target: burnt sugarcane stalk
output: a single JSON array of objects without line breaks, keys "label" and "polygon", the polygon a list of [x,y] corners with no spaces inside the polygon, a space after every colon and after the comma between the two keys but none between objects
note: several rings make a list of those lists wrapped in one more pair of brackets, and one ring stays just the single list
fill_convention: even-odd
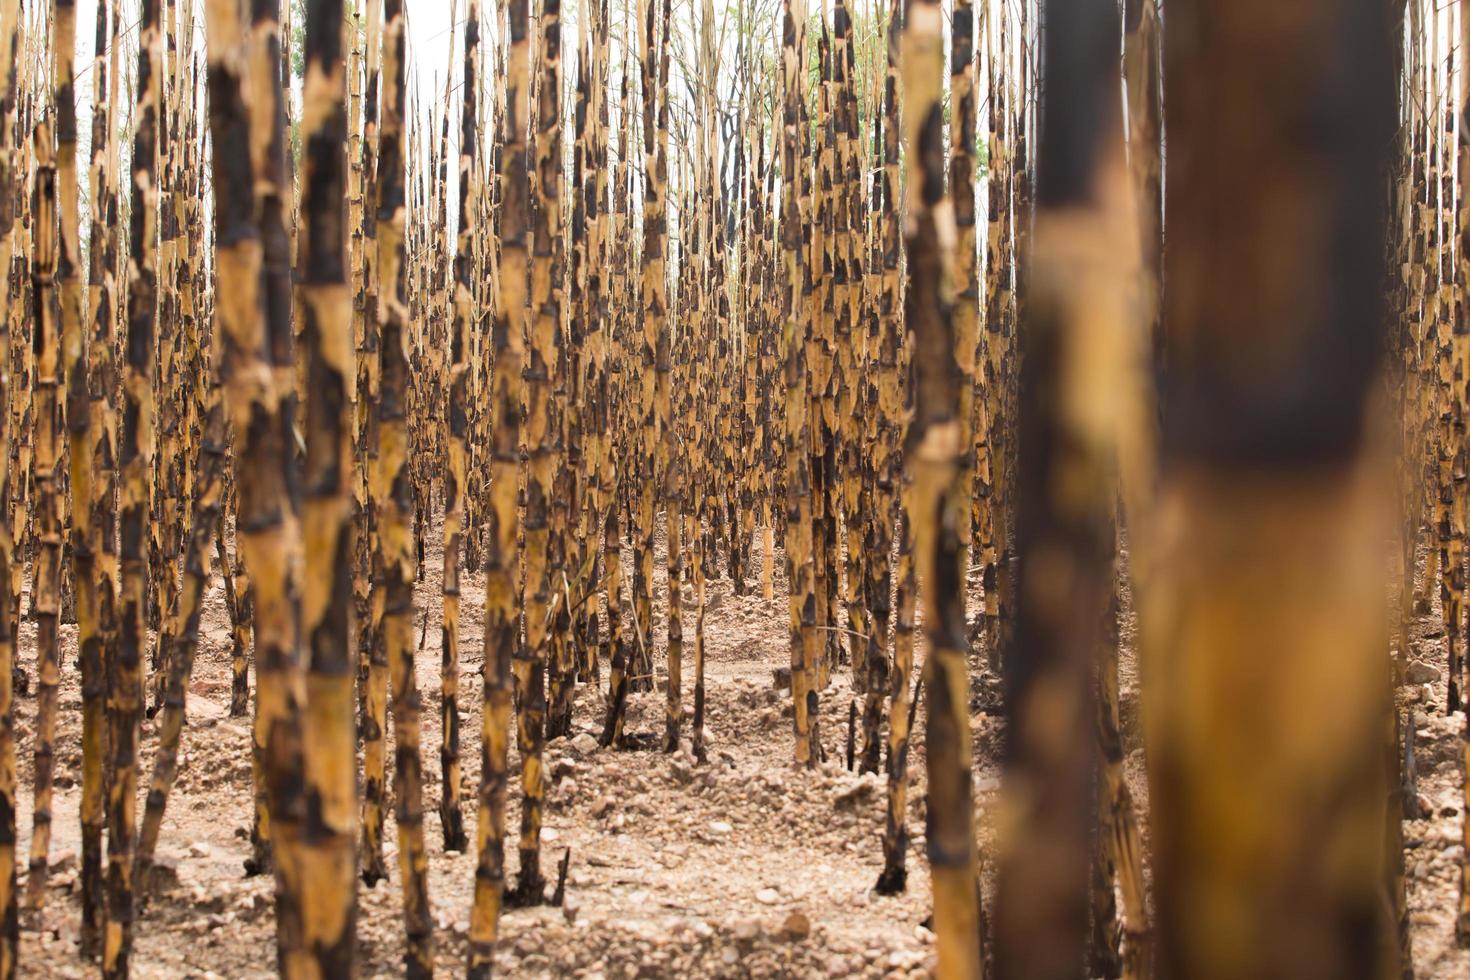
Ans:
[{"label": "burnt sugarcane stalk", "polygon": [[[62,369],[61,304],[57,288],[62,247],[58,217],[55,130],[50,119],[41,119],[33,133],[35,164],[32,193],[34,247],[31,271],[33,311],[31,321],[34,360],[33,405],[35,428],[33,465],[35,558],[31,609],[37,636],[37,735],[34,754],[34,811],[26,905],[28,913],[38,916],[45,906],[51,829],[56,725],[60,676],[59,624],[63,533],[62,441]],[[74,41],[74,8],[55,25],[52,39]],[[64,63],[65,86],[70,93],[70,48],[61,55],[53,54],[53,61]],[[75,115],[71,119],[73,181]],[[75,197],[71,210],[75,220]]]},{"label": "burnt sugarcane stalk", "polygon": [[138,729],[143,706],[142,651],[146,638],[144,625],[148,574],[147,530],[154,437],[152,384],[157,306],[157,210],[158,126],[161,107],[161,0],[144,0],[141,9],[135,95],[126,334],[124,345],[123,408],[118,460],[121,483],[119,550],[121,569],[118,648],[110,695],[112,778],[109,794],[108,911],[103,950],[103,975],[119,979],[128,976],[134,914],[133,845],[136,823]]},{"label": "burnt sugarcane stalk", "polygon": [[[935,900],[935,931],[942,975],[973,978],[981,975],[981,926],[971,775],[964,597],[959,512],[970,507],[961,490],[962,423],[959,417],[963,376],[956,362],[951,243],[955,240],[954,213],[935,163],[943,159],[942,75],[943,71],[942,15],[938,2],[911,0],[906,10],[899,51],[904,137],[910,169],[905,196],[905,232],[909,274],[903,315],[914,344],[914,411],[905,440],[906,464],[914,479],[911,509],[915,554],[923,589],[925,632],[930,647],[924,673],[929,705],[926,741],[929,787],[927,847]],[[956,17],[957,33],[974,29],[967,20],[968,8],[961,8]]]},{"label": "burnt sugarcane stalk", "polygon": [[304,719],[306,820],[303,830],[303,955],[291,972],[304,976],[352,976],[356,952],[356,865],[357,787],[355,760],[355,659],[352,647],[352,386],[356,381],[352,329],[352,306],[347,267],[347,95],[343,0],[311,0],[306,9],[301,219],[298,257],[303,345],[306,369],[303,535],[306,546],[301,632],[309,656]]},{"label": "burnt sugarcane stalk", "polygon": [[[11,613],[14,604],[11,569],[16,563],[9,496],[11,449],[11,419],[9,409],[13,384],[10,366],[10,314],[0,312],[0,980],[13,980],[16,974],[19,934],[17,874],[16,788],[16,757],[13,712],[13,671],[16,649],[16,635]],[[14,240],[17,158],[12,148],[16,122],[16,84],[20,29],[19,4],[0,5],[0,296],[6,300],[7,311],[13,298],[11,268]]]},{"label": "burnt sugarcane stalk", "polygon": [[475,311],[472,292],[474,221],[478,205],[476,156],[479,47],[479,0],[469,0],[466,20],[460,144],[458,214],[459,228],[454,265],[454,305],[451,322],[446,413],[448,424],[448,466],[445,476],[444,550],[441,687],[441,796],[440,813],[446,850],[464,851],[467,847],[460,801],[460,723],[458,703],[459,671],[460,554],[465,514],[465,486],[468,473],[468,383],[470,330]]},{"label": "burnt sugarcane stalk", "polygon": [[489,502],[485,560],[486,602],[483,667],[484,699],[481,722],[482,754],[477,820],[477,863],[469,948],[468,976],[479,979],[491,976],[500,915],[505,895],[504,847],[512,686],[512,661],[519,639],[516,582],[519,573],[517,487],[530,199],[527,142],[530,107],[529,30],[529,0],[509,0],[507,26],[509,45],[505,77],[505,100],[500,112],[500,153],[497,164],[500,187],[500,251],[491,343],[493,355],[491,386],[493,407]]},{"label": "burnt sugarcane stalk", "polygon": [[378,407],[379,454],[376,476],[378,571],[383,592],[382,637],[390,673],[391,706],[395,740],[396,818],[406,934],[404,968],[410,978],[433,974],[432,938],[423,819],[423,785],[420,746],[420,699],[414,669],[413,585],[417,576],[417,554],[413,524],[415,512],[414,486],[408,464],[409,443],[408,420],[410,327],[404,230],[406,206],[405,157],[406,33],[402,0],[384,0],[383,61],[384,82],[378,163],[377,208],[378,267],[385,287],[379,303],[381,383]]}]

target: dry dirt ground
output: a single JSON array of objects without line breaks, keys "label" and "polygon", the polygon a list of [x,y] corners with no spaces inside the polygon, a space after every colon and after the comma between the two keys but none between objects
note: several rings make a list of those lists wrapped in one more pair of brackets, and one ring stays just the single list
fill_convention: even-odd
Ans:
[{"label": "dry dirt ground", "polygon": [[[935,964],[923,843],[924,771],[922,706],[911,761],[909,889],[898,897],[876,895],[884,805],[882,782],[843,770],[850,689],[846,669],[835,670],[821,701],[821,733],[829,761],[815,772],[794,768],[788,697],[772,685],[772,669],[787,662],[785,578],[778,555],[775,602],[733,594],[728,578],[711,582],[706,620],[708,764],[696,765],[690,755],[585,749],[600,727],[603,698],[593,687],[579,689],[574,737],[549,742],[544,868],[571,850],[566,906],[511,910],[503,918],[497,972],[516,977],[896,977],[928,975]],[[134,973],[141,977],[264,977],[275,975],[270,877],[244,877],[252,799],[248,720],[228,718],[230,626],[217,578],[206,602],[199,653],[189,694],[181,774],[169,804],[158,852],[177,874],[148,899],[135,928]],[[1415,689],[1419,790],[1431,816],[1404,823],[1418,976],[1470,977],[1470,955],[1454,946],[1452,926],[1459,852],[1459,716],[1444,716],[1444,684]],[[50,899],[41,928],[23,932],[21,960],[24,975],[68,977],[95,973],[77,954],[80,745],[80,701],[73,626],[65,626]],[[433,537],[416,601],[429,626],[417,673],[424,704],[425,819],[438,972],[448,976],[463,974],[475,855],[445,853],[439,823],[439,546]],[[402,926],[391,810],[386,836],[392,878],[360,891],[360,972],[365,976],[401,975]],[[461,695],[466,823],[472,842],[478,775],[482,593],[478,574],[463,582]],[[976,751],[977,825],[985,853],[999,781],[993,745],[998,723],[978,710],[971,719]],[[1137,723],[1131,623],[1124,623],[1124,724],[1128,774],[1138,805],[1148,806]],[[34,698],[18,698],[21,865],[30,834]],[[628,731],[662,733],[663,693],[657,690],[631,698]],[[1437,613],[1415,622],[1415,647],[1433,664],[1441,663],[1443,636],[1433,636]],[[655,649],[662,652],[667,599],[659,558]],[[692,612],[686,620],[685,705],[692,706]],[[157,739],[151,723],[145,723],[142,756],[145,788]],[[20,661],[34,673],[34,626],[21,631]],[[513,786],[508,864],[514,873],[518,798]]]}]

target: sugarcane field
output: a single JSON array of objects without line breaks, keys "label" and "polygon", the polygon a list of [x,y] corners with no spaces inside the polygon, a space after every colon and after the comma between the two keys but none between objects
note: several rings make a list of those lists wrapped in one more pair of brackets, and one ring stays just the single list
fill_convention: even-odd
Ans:
[{"label": "sugarcane field", "polygon": [[1470,977],[1470,554],[1470,0],[0,0],[0,977],[209,978],[939,978],[943,980],[1452,980]]}]

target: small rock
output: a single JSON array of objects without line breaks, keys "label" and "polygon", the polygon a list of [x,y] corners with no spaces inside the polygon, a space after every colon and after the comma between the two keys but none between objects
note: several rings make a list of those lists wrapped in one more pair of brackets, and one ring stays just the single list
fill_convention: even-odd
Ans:
[{"label": "small rock", "polygon": [[587,755],[596,751],[598,747],[597,739],[585,732],[574,737],[571,741],[569,746],[573,752],[579,755]]},{"label": "small rock", "polygon": [[604,795],[597,798],[592,807],[592,815],[597,818],[604,816],[614,808],[615,802],[610,796]]},{"label": "small rock", "polygon": [[754,939],[760,934],[760,923],[754,919],[740,919],[733,924],[732,931],[736,939],[748,941]]},{"label": "small rock", "polygon": [[576,760],[566,757],[559,757],[551,763],[550,770],[553,779],[561,779],[574,774],[579,771],[580,767]]},{"label": "small rock", "polygon": [[779,893],[775,889],[769,888],[762,888],[756,894],[757,901],[763,904],[770,905],[776,904],[780,899]]},{"label": "small rock", "polygon": [[800,941],[806,939],[811,933],[811,923],[807,915],[799,910],[793,910],[784,920],[781,931],[784,936],[794,941]]},{"label": "small rock", "polygon": [[569,925],[576,922],[579,911],[579,903],[572,897],[569,896],[563,899],[562,913],[565,920]]},{"label": "small rock", "polygon": [[721,820],[710,821],[708,828],[712,834],[721,835],[729,835],[733,830],[733,826],[728,822]]},{"label": "small rock", "polygon": [[560,836],[559,832],[554,828],[544,827],[541,832],[541,839],[545,842],[554,842],[558,840]]},{"label": "small rock", "polygon": [[829,958],[826,969],[827,976],[833,978],[841,978],[851,975],[850,964],[846,957],[837,956]]},{"label": "small rock", "polygon": [[189,845],[188,849],[188,853],[191,857],[198,858],[208,857],[211,851],[208,845],[202,842],[194,842]]},{"label": "small rock", "polygon": [[1407,681],[1412,684],[1436,683],[1441,679],[1441,671],[1435,666],[1422,661],[1410,660],[1405,668],[1404,675]]},{"label": "small rock", "polygon": [[1416,796],[1416,806],[1421,817],[1426,818],[1433,814],[1433,806],[1428,797],[1421,793]]},{"label": "small rock", "polygon": [[578,789],[577,783],[574,779],[568,778],[562,781],[559,786],[560,795],[565,799],[570,799],[575,796]]},{"label": "small rock", "polygon": [[707,922],[702,919],[695,919],[691,927],[695,934],[701,939],[707,939],[714,935],[714,929]]}]

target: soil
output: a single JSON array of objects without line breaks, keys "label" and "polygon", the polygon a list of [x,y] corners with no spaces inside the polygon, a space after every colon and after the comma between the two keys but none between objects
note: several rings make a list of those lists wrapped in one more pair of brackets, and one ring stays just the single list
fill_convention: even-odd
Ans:
[{"label": "soil", "polygon": [[[547,744],[548,787],[542,865],[548,875],[570,850],[565,906],[513,909],[504,914],[496,972],[515,977],[897,977],[929,975],[935,963],[923,842],[925,792],[922,705],[912,745],[907,893],[890,898],[876,894],[885,803],[882,778],[850,774],[844,767],[851,686],[847,667],[837,667],[821,699],[820,732],[827,760],[813,772],[793,766],[789,695],[773,683],[773,669],[788,663],[786,585],[777,555],[774,602],[763,602],[755,575],[739,597],[727,577],[709,582],[706,616],[707,762],[698,764],[687,746],[675,753],[587,748],[602,727],[603,695],[593,686],[579,688],[573,736]],[[249,719],[230,717],[230,623],[217,577],[208,593],[188,704],[180,776],[168,804],[158,854],[165,867],[134,928],[135,977],[267,977],[275,974],[272,878],[245,876],[252,803]],[[1443,679],[1413,689],[1420,794],[1429,814],[1404,825],[1416,972],[1419,977],[1470,977],[1470,952],[1455,947],[1453,928],[1460,850],[1460,714],[1445,716]],[[80,699],[75,626],[64,626],[50,897],[40,926],[22,932],[21,970],[33,976],[83,977],[97,969],[78,958],[79,896]],[[463,973],[476,856],[444,852],[438,813],[440,549],[435,528],[416,600],[428,623],[417,671],[424,707],[425,822],[438,971],[449,977]],[[478,777],[483,591],[478,573],[462,576],[462,754],[466,828],[473,842]],[[385,836],[391,879],[359,889],[359,969],[362,976],[401,976],[402,923],[391,807]],[[977,822],[984,854],[1000,781],[995,752],[1000,722],[983,712],[990,696],[977,684],[974,732]],[[1147,808],[1130,622],[1125,622],[1122,679],[1127,774],[1138,806]],[[22,876],[30,833],[34,697],[17,698]],[[664,693],[660,689],[630,696],[627,731],[663,736]],[[1413,624],[1415,655],[1441,666],[1444,642],[1436,610]],[[655,659],[660,678],[667,601],[659,534]],[[684,704],[693,710],[693,604],[685,619]],[[508,864],[513,876],[519,809],[518,779],[512,778]],[[141,785],[146,787],[157,739],[153,722],[144,722]],[[34,625],[23,623],[19,660],[34,675]],[[624,549],[625,584],[631,581],[630,552]],[[752,567],[762,561],[757,534]]]}]

